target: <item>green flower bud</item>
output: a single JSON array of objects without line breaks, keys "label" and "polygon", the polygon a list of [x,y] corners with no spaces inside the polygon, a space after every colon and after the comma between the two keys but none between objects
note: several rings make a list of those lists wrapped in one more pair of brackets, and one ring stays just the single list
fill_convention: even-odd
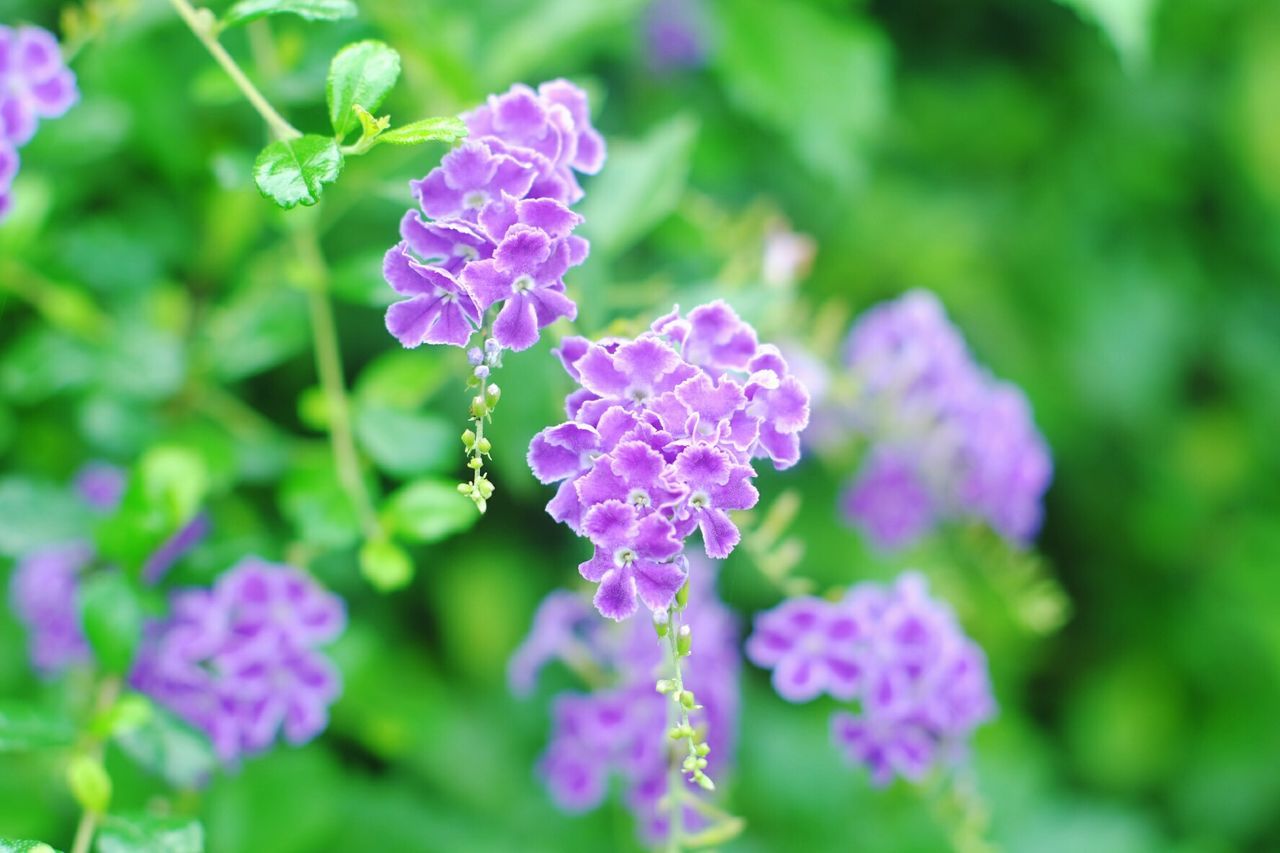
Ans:
[{"label": "green flower bud", "polygon": [[467,463],[470,468],[474,470],[480,470],[483,466],[483,460],[477,457],[473,457]]},{"label": "green flower bud", "polygon": [[658,693],[665,694],[672,692],[675,688],[674,680],[669,679],[659,679],[656,684],[656,689]]},{"label": "green flower bud", "polygon": [[480,438],[478,441],[476,446],[480,453],[485,454],[489,454],[492,446],[488,438]]},{"label": "green flower bud", "polygon": [[457,485],[457,489],[459,493],[465,496],[470,496],[474,488],[471,483],[463,482]]},{"label": "green flower bud", "polygon": [[666,637],[669,631],[669,620],[666,611],[655,611],[653,615],[653,624],[657,635],[661,638]]},{"label": "green flower bud", "polygon": [[694,709],[696,706],[694,694],[692,691],[686,690],[679,695],[679,702],[685,709],[690,710]]},{"label": "green flower bud", "polygon": [[474,445],[476,441],[476,435],[472,430],[468,429],[462,434],[461,438],[462,442],[467,449],[471,449]]},{"label": "green flower bud", "polygon": [[110,803],[112,792],[112,782],[101,761],[95,757],[82,754],[74,757],[67,768],[66,775],[68,785],[76,801],[85,811],[101,815],[106,812]]},{"label": "green flower bud", "polygon": [[689,583],[687,579],[677,592],[675,600],[678,608],[682,610],[687,606],[689,590]]},{"label": "green flower bud", "polygon": [[691,633],[689,625],[683,625],[679,630],[676,640],[676,646],[677,654],[681,657],[688,657],[691,653]]},{"label": "green flower bud", "polygon": [[699,743],[695,748],[695,752],[699,757],[703,757],[709,754],[710,750],[709,744],[703,743]]},{"label": "green flower bud", "polygon": [[700,787],[709,792],[714,791],[715,789],[715,785],[711,779],[700,771],[696,771],[695,780]]}]

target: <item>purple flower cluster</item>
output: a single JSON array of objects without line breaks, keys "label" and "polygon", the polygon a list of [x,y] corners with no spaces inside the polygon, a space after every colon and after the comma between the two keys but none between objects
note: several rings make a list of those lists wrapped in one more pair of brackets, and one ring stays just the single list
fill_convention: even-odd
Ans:
[{"label": "purple flower cluster", "polygon": [[57,40],[50,32],[37,27],[26,26],[15,29],[0,24],[0,221],[6,216],[12,205],[10,191],[19,166],[18,149],[33,138],[40,120],[61,117],[79,98],[75,75],[65,66]]},{"label": "purple flower cluster", "polygon": [[546,510],[594,544],[594,556],[579,567],[584,578],[600,584],[594,601],[601,614],[616,620],[628,618],[638,610],[638,598],[654,611],[668,607],[686,577],[680,557],[686,539],[699,529],[707,556],[724,559],[741,538],[727,512],[752,508],[758,501],[752,459],[767,457],[781,470],[799,461],[799,434],[809,420],[809,396],[774,346],[758,342],[756,332],[720,300],[681,315],[678,309],[656,321],[650,330],[635,339],[593,343],[578,337],[567,338],[557,352],[570,376],[582,387],[565,401],[569,421],[543,430],[532,441],[527,459],[535,476],[544,483],[561,483]]},{"label": "purple flower cluster", "polygon": [[87,542],[72,542],[35,551],[18,562],[10,583],[10,601],[12,609],[27,631],[29,657],[33,668],[43,677],[52,677],[74,666],[87,662],[91,654],[81,624],[76,604],[76,597],[80,575],[93,560],[94,550]]},{"label": "purple flower cluster", "polygon": [[773,670],[772,681],[779,695],[791,702],[809,701],[824,693],[842,701],[857,701],[860,712],[837,711],[831,718],[833,740],[851,760],[868,766],[875,784],[885,785],[896,775],[918,782],[931,767],[959,759],[973,730],[992,716],[995,710],[984,652],[963,633],[948,605],[930,597],[923,577],[908,572],[889,587],[871,583],[856,584],[838,603],[816,598],[795,598],[757,616],[745,653],[754,664]]},{"label": "purple flower cluster", "polygon": [[871,442],[872,453],[842,499],[842,512],[881,548],[894,549],[908,545],[938,521],[953,517],[977,517],[1011,541],[1024,544],[1036,534],[1042,519],[1042,498],[1052,477],[1052,463],[1046,443],[1035,427],[1027,399],[1017,387],[995,379],[974,361],[964,341],[933,293],[915,291],[867,311],[853,326],[846,347],[846,363],[857,393],[847,417],[852,428]]},{"label": "purple flower cluster", "polygon": [[208,734],[220,759],[226,764],[270,748],[281,733],[290,744],[304,744],[325,729],[329,707],[341,691],[338,671],[316,647],[334,640],[346,626],[343,600],[321,589],[305,572],[249,557],[222,575],[212,589],[184,589],[173,594],[168,619],[149,626],[146,640],[129,683]]},{"label": "purple flower cluster", "polygon": [[[83,541],[71,541],[36,550],[19,560],[10,581],[10,603],[13,611],[26,630],[31,665],[43,677],[53,677],[74,666],[86,663],[92,658],[82,627],[76,601],[81,573],[92,564],[96,555],[91,543]],[[74,479],[75,493],[92,512],[108,514],[116,508],[124,491],[125,477],[123,470],[105,463],[92,462],[80,469]]]},{"label": "purple flower cluster", "polygon": [[[556,803],[566,811],[579,812],[594,808],[604,800],[610,776],[617,773],[625,782],[627,803],[639,821],[641,834],[651,841],[666,837],[668,816],[658,803],[667,793],[670,750],[677,748],[666,734],[666,713],[672,699],[655,691],[654,677],[668,658],[647,620],[635,620],[620,626],[600,621],[584,597],[564,591],[550,594],[539,607],[528,637],[510,661],[509,677],[513,692],[526,696],[532,689],[541,666],[558,659],[577,671],[594,674],[604,682],[588,693],[566,692],[554,698],[552,738],[540,763],[540,773]],[[712,764],[722,768],[732,754],[738,715],[741,659],[737,649],[737,624],[731,613],[714,597],[712,569],[706,563],[694,566],[694,584],[699,585],[698,595],[692,595],[683,617],[699,640],[696,652],[684,661],[685,678],[698,685],[697,697],[703,708],[692,713],[693,726],[706,729]],[[686,827],[697,827],[702,817],[688,808],[684,817]]]},{"label": "purple flower cluster", "polygon": [[421,206],[401,219],[401,242],[387,253],[384,263],[385,280],[405,299],[390,306],[386,316],[387,329],[408,348],[425,343],[465,346],[489,309],[499,305],[492,336],[504,348],[523,351],[538,341],[540,329],[563,317],[576,318],[576,304],[565,294],[564,274],[587,258],[588,241],[572,233],[582,218],[568,209],[584,195],[574,173],[596,174],[604,163],[604,138],[592,127],[586,94],[566,80],[554,80],[535,90],[520,84],[464,116],[470,137],[443,158],[441,165],[411,185]]},{"label": "purple flower cluster", "polygon": [[644,13],[644,32],[649,66],[658,72],[701,67],[706,63],[708,51],[708,32],[707,11],[702,0],[652,0]]}]

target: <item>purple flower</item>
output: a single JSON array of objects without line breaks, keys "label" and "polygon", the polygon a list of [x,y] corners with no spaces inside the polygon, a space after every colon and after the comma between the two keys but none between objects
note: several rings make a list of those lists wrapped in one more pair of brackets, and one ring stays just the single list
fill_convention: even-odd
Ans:
[{"label": "purple flower", "polygon": [[930,597],[923,577],[907,572],[891,588],[867,582],[853,587],[841,602],[809,598],[792,599],[758,616],[746,647],[748,657],[759,666],[773,669],[773,682],[781,697],[794,702],[809,701],[824,692],[842,701],[857,701],[858,712],[837,711],[830,720],[833,739],[851,760],[869,767],[875,784],[887,784],[896,774],[917,782],[936,764],[958,760],[973,730],[995,713],[985,658],[980,648],[965,636],[948,606]]},{"label": "purple flower", "polygon": [[424,342],[467,346],[473,331],[484,324],[485,313],[497,306],[492,336],[503,349],[524,350],[538,340],[540,330],[560,318],[576,318],[577,306],[567,295],[563,276],[587,258],[588,242],[571,233],[582,219],[567,208],[582,197],[574,172],[596,173],[604,162],[604,141],[591,125],[585,93],[565,80],[544,83],[537,91],[520,84],[465,116],[471,138],[442,158],[441,165],[411,185],[422,210],[408,212],[400,223],[403,243],[390,254],[383,274],[394,289],[413,298],[393,305],[387,314],[387,328],[409,348]]},{"label": "purple flower", "polygon": [[480,313],[470,292],[462,286],[442,267],[425,265],[413,260],[403,243],[388,251],[383,264],[384,276],[396,291],[411,298],[390,305],[386,314],[387,328],[407,347],[412,348],[424,343],[441,343],[465,346],[480,319]]},{"label": "purple flower", "polygon": [[82,629],[76,603],[79,575],[93,561],[93,548],[88,543],[70,543],[37,551],[19,561],[11,578],[10,600],[13,610],[28,632],[29,655],[33,666],[42,676],[51,677],[72,666],[90,661],[91,653]]},{"label": "purple flower", "polygon": [[[590,617],[591,605],[585,598],[566,592],[554,592],[539,607],[530,634],[512,658],[509,670],[513,691],[526,696],[541,665],[553,660],[565,661],[575,671],[594,674],[608,684],[589,692],[564,692],[553,699],[552,736],[537,769],[557,806],[572,813],[593,809],[603,801],[611,777],[621,777],[626,790],[626,802],[636,816],[640,834],[650,842],[666,836],[666,811],[658,805],[667,792],[671,742],[665,732],[666,709],[671,700],[654,690],[654,675],[667,659],[645,619],[614,625]],[[719,770],[732,758],[739,706],[740,659],[737,649],[737,626],[733,617],[714,596],[714,574],[704,560],[692,566],[693,584],[697,589],[683,615],[697,637],[697,652],[683,662],[686,680],[697,685],[697,698],[703,709],[692,712],[692,724],[705,729],[711,750],[708,760]],[[686,826],[696,829],[704,818],[691,810],[686,812]]]},{"label": "purple flower", "polygon": [[74,482],[75,490],[83,501],[93,509],[102,512],[112,512],[118,505],[125,489],[126,479],[125,472],[116,466],[100,462],[91,462],[82,467],[75,476]]},{"label": "purple flower", "polygon": [[11,187],[19,165],[16,149],[28,143],[35,134],[40,120],[61,117],[79,98],[75,75],[65,67],[56,38],[44,29],[26,26],[15,29],[0,24],[0,221],[12,207]]},{"label": "purple flower", "polygon": [[811,597],[789,599],[772,610],[757,615],[753,632],[746,646],[746,655],[755,665],[773,669],[773,684],[779,695],[791,702],[808,702],[824,692],[840,700],[852,700],[861,689],[866,665],[864,649],[865,635],[870,628],[858,619],[853,609],[844,603],[834,603]]},{"label": "purple flower", "polygon": [[337,668],[316,648],[335,639],[346,626],[342,600],[325,591],[300,570],[247,557],[221,577],[212,589],[185,589],[172,595],[169,618],[151,625],[129,683],[208,734],[221,761],[230,764],[271,747],[282,733],[288,743],[298,746],[312,739],[327,726],[329,707],[341,692]]},{"label": "purple flower", "polygon": [[916,466],[902,455],[887,447],[875,449],[853,482],[846,490],[841,503],[842,511],[863,530],[877,547],[886,550],[895,550],[913,542],[931,526],[934,520],[933,503],[927,484],[922,481]]},{"label": "purple flower", "polygon": [[842,502],[845,517],[866,531],[878,548],[893,549],[909,545],[939,520],[979,517],[1012,542],[1023,544],[1034,536],[1042,518],[1041,500],[1053,473],[1048,449],[1035,426],[1025,396],[1013,386],[995,380],[975,362],[935,295],[915,290],[894,301],[874,307],[855,323],[846,346],[846,363],[858,395],[847,411],[828,416],[869,440],[873,449]]},{"label": "purple flower", "polygon": [[658,71],[666,71],[699,67],[705,63],[707,56],[707,30],[706,11],[700,0],[652,0],[645,13],[644,31],[649,66]]},{"label": "purple flower", "polygon": [[144,561],[141,571],[143,582],[149,585],[158,584],[173,565],[201,542],[210,531],[211,525],[208,514],[201,512],[171,536],[154,552]]},{"label": "purple flower", "polygon": [[656,611],[668,607],[684,573],[679,557],[693,531],[700,531],[707,556],[727,558],[741,537],[728,512],[753,508],[760,496],[752,483],[754,458],[769,457],[780,470],[799,461],[799,436],[809,419],[808,395],[775,347],[760,344],[753,328],[739,318],[727,304],[717,301],[682,314],[676,309],[634,340],[610,339],[596,343],[569,337],[556,352],[570,375],[581,387],[566,400],[567,422],[545,429],[531,441],[527,462],[539,481],[561,484],[546,510],[595,544],[595,556],[580,567],[584,577],[601,584],[595,601],[602,614],[615,619],[627,618],[637,610],[637,599]]}]

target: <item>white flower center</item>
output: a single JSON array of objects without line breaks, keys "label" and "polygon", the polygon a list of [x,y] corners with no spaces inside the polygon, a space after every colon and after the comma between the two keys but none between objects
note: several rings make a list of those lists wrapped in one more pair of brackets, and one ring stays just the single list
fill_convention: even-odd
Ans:
[{"label": "white flower center", "polygon": [[636,558],[636,553],[633,549],[624,546],[615,551],[614,558],[614,562],[619,568],[629,566]]},{"label": "white flower center", "polygon": [[461,257],[469,261],[474,260],[478,257],[478,252],[475,247],[467,244],[460,243],[453,245],[453,255],[456,257]]},{"label": "white flower center", "polygon": [[532,277],[526,274],[518,277],[513,281],[511,287],[513,293],[517,294],[529,291],[533,288],[535,283]]},{"label": "white flower center", "polygon": [[649,507],[652,501],[649,494],[643,489],[636,488],[630,491],[627,498],[627,502],[635,506],[642,507]]},{"label": "white flower center", "polygon": [[464,207],[477,210],[482,208],[489,202],[489,197],[487,193],[481,190],[475,190],[465,195],[463,201]]},{"label": "white flower center", "polygon": [[699,490],[692,493],[689,499],[689,505],[697,509],[701,509],[709,507],[711,503],[709,495],[704,491]]}]

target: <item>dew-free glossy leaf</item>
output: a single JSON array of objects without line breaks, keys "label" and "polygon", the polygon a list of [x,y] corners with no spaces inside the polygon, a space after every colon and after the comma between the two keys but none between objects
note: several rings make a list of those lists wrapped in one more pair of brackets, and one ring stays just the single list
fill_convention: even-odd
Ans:
[{"label": "dew-free glossy leaf", "polygon": [[343,166],[343,157],[335,139],[314,135],[306,135],[295,139],[275,141],[260,152],[254,166],[254,178],[260,192],[282,208],[290,209],[298,205],[311,206],[318,202],[324,186],[337,180]]},{"label": "dew-free glossy leaf", "polygon": [[466,124],[457,116],[445,116],[425,119],[385,131],[378,137],[379,141],[400,145],[413,145],[433,141],[438,141],[454,144],[467,136]]},{"label": "dew-free glossy leaf", "polygon": [[332,21],[355,17],[359,11],[351,0],[241,0],[230,8],[222,18],[221,24],[224,29],[269,15],[291,14],[313,21]]},{"label": "dew-free glossy leaf", "polygon": [[92,575],[80,584],[78,602],[84,631],[98,663],[109,673],[122,674],[128,671],[140,641],[144,614],[142,605],[136,590],[122,572],[114,569]]},{"label": "dew-free glossy leaf", "polygon": [[409,484],[391,496],[383,512],[384,525],[394,534],[407,541],[426,543],[439,541],[470,528],[479,517],[472,502],[458,492],[455,483],[439,479],[420,479]]},{"label": "dew-free glossy leaf", "polygon": [[353,108],[356,104],[371,113],[377,109],[398,79],[401,65],[399,53],[384,43],[373,39],[348,45],[340,50],[331,63],[326,90],[330,119],[338,139],[343,139],[360,124]]},{"label": "dew-free glossy leaf", "polygon": [[95,847],[96,853],[201,853],[204,849],[204,833],[202,825],[194,819],[175,817],[156,817],[145,815],[113,816],[104,819],[99,830]]},{"label": "dew-free glossy leaf", "polygon": [[45,709],[22,703],[6,701],[0,704],[0,752],[21,751],[58,747],[73,743],[76,733],[71,721],[56,715]]}]

